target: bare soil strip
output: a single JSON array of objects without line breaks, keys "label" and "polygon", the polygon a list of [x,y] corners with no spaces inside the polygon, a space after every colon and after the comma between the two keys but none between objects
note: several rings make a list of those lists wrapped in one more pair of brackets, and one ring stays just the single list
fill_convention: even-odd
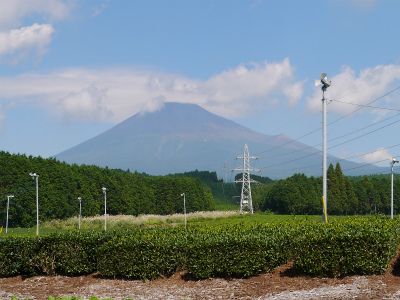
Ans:
[{"label": "bare soil strip", "polygon": [[128,298],[135,299],[258,299],[262,300],[299,299],[400,299],[400,278],[389,273],[377,276],[354,276],[341,279],[329,278],[314,278],[303,276],[292,276],[285,265],[271,273],[264,274],[246,279],[212,279],[197,281],[185,278],[185,274],[178,273],[168,278],[162,278],[150,281],[110,279],[100,278],[94,275],[74,277],[54,276],[39,276],[27,278],[18,277],[0,278],[0,299],[9,299],[13,294],[19,298],[45,299],[49,296],[78,296],[84,298],[95,296],[103,298],[124,299]]}]

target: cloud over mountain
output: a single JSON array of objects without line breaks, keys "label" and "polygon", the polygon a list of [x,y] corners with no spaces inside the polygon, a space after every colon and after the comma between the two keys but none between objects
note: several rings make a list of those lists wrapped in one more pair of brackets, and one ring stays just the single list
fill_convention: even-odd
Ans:
[{"label": "cloud over mountain", "polygon": [[274,103],[282,103],[286,105],[293,105],[301,98],[303,91],[303,82],[296,80],[293,67],[288,58],[279,62],[242,64],[234,68],[223,71],[205,80],[198,80],[181,75],[149,70],[142,70],[133,68],[97,70],[91,69],[72,69],[44,74],[27,74],[11,77],[0,77],[0,83],[3,87],[0,91],[0,98],[17,103],[29,102],[43,107],[64,118],[71,119],[111,120],[118,122],[137,112],[158,110],[166,100],[173,100],[177,102],[199,104],[213,112],[226,116],[232,116],[251,113]]}]

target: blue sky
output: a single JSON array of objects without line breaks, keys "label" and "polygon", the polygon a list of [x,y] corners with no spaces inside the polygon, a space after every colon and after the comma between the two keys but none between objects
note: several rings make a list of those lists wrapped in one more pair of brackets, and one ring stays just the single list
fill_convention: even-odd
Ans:
[{"label": "blue sky", "polygon": [[[328,98],[364,105],[400,85],[400,41],[398,37],[400,2],[395,0],[378,1],[370,0],[282,1],[253,0],[243,1],[151,1],[6,0],[0,0],[0,148],[7,151],[46,156],[52,156],[97,134],[139,111],[151,111],[157,109],[166,101],[196,103],[213,112],[234,120],[257,131],[271,135],[284,134],[294,139],[321,126],[320,103],[320,90],[313,83],[322,71],[327,73],[333,82],[328,92]],[[400,147],[387,148],[397,143],[400,122],[330,150],[332,154],[343,157],[372,152],[355,160],[373,162],[400,154]],[[329,137],[333,138],[370,125],[368,129],[335,141],[331,146],[399,119],[384,120],[398,112],[366,108],[329,127]],[[356,106],[335,102],[329,103],[329,119],[334,120],[354,110]],[[399,109],[400,90],[397,90],[372,105]],[[317,133],[300,140],[310,145],[318,145],[321,140],[321,132]],[[381,122],[374,127],[373,122]]]}]

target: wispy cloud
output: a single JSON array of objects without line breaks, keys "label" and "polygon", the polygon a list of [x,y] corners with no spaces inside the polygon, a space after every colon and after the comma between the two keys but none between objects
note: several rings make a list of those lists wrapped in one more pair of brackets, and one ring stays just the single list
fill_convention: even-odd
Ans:
[{"label": "wispy cloud", "polygon": [[96,17],[100,15],[105,11],[108,6],[108,4],[104,2],[94,7],[92,11],[92,17]]},{"label": "wispy cloud", "polygon": [[[332,84],[327,93],[327,98],[339,100],[352,103],[364,105],[383,95],[396,86],[400,85],[400,65],[390,64],[392,65],[379,65],[375,67],[363,69],[358,74],[351,68],[347,66],[343,67],[341,73],[331,76]],[[308,100],[308,105],[311,110],[318,111],[321,109],[321,89],[316,87],[313,94]],[[347,104],[334,102],[330,106],[328,110],[340,113],[347,113],[355,110],[355,107]],[[399,109],[399,105],[396,103],[394,95],[398,95],[400,93],[395,93],[380,100],[379,104],[391,105]],[[362,110],[364,111],[371,112],[371,110]]]},{"label": "wispy cloud", "polygon": [[[380,148],[375,151],[374,152],[363,155],[361,158],[364,162],[374,164],[378,162],[378,164],[383,165],[387,165],[390,161],[392,157],[392,156],[388,150],[384,148]],[[386,161],[387,159],[387,163]]]},{"label": "wispy cloud", "polygon": [[106,120],[120,121],[135,113],[157,109],[166,101],[173,101],[198,104],[216,113],[226,116],[234,116],[250,113],[266,107],[271,103],[278,101],[285,105],[295,105],[302,95],[303,89],[303,83],[295,79],[294,70],[288,59],[282,61],[270,63],[265,62],[240,65],[234,68],[222,72],[205,80],[197,80],[180,75],[146,70],[126,69],[93,70],[83,69],[73,69],[45,74],[28,74],[11,77],[0,77],[0,99],[21,103],[30,102],[44,107],[56,113],[64,118],[76,118],[88,120]]},{"label": "wispy cloud", "polygon": [[52,35],[54,31],[53,27],[48,24],[34,24],[28,27],[23,27],[19,29],[14,29],[7,32],[0,32],[0,57],[1,57],[13,54],[25,54],[26,52],[35,51],[38,55],[43,54],[51,40]]}]

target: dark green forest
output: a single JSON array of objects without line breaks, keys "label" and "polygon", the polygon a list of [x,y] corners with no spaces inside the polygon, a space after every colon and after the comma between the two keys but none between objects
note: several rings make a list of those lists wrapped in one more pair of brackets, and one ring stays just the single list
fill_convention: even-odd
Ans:
[{"label": "dark green forest", "polygon": [[[202,171],[195,171],[165,176],[152,176],[135,172],[91,166],[68,165],[52,158],[48,159],[0,152],[0,216],[4,223],[6,207],[6,195],[15,195],[10,204],[9,223],[11,227],[19,226],[24,227],[34,225],[36,209],[35,194],[35,181],[28,175],[31,171],[39,174],[39,206],[40,220],[62,219],[77,215],[79,206],[78,196],[83,198],[82,216],[100,215],[104,213],[104,200],[101,188],[107,186],[107,211],[110,215],[123,214],[135,215],[144,214],[169,214],[183,212],[182,192],[186,192],[187,208],[189,212],[215,209],[215,205],[223,209],[235,209],[239,207],[241,183],[225,182],[218,178],[216,172]],[[328,169],[328,214],[337,215],[370,214],[388,214],[390,210],[390,175],[376,175],[357,177],[348,177],[344,175],[339,164],[330,165]],[[321,177],[308,177],[303,174],[296,174],[285,179],[274,181],[266,177],[252,176],[258,183],[252,185],[253,204],[255,211],[264,211],[282,214],[321,214]],[[396,175],[394,191],[395,212],[400,210],[400,179]],[[234,179],[239,179],[242,174],[238,174]]]},{"label": "dark green forest", "polygon": [[[344,176],[340,164],[334,165],[330,165],[328,169],[328,210],[331,215],[377,214],[390,214],[390,174],[353,177]],[[257,183],[252,185],[253,206],[256,211],[264,211],[282,214],[314,215],[322,213],[322,177],[308,177],[303,174],[295,174],[285,179],[274,181],[267,177],[251,176]],[[195,171],[182,174],[182,175],[197,178],[210,187],[216,201],[222,201],[239,206],[241,183],[225,183],[217,177],[216,172]],[[400,212],[400,179],[395,174],[394,187],[394,212]],[[234,179],[240,179],[241,174],[237,174]]]},{"label": "dark green forest", "polygon": [[29,175],[30,171],[39,174],[39,213],[41,221],[52,219],[62,219],[78,215],[79,205],[78,196],[82,197],[82,216],[100,215],[104,213],[104,200],[101,188],[107,187],[107,211],[110,215],[123,214],[137,215],[142,214],[170,214],[183,211],[183,202],[180,193],[185,192],[188,212],[210,210],[215,207],[210,189],[197,178],[181,176],[152,176],[120,170],[88,166],[71,165],[51,159],[21,155],[16,155],[0,151],[0,215],[2,222],[5,222],[6,195],[11,194],[16,196],[10,201],[9,220],[10,227],[20,226],[24,227],[34,225],[36,219],[35,182]]},{"label": "dark green forest", "polygon": [[[375,175],[355,177],[348,177],[344,175],[339,164],[335,166],[330,165],[328,169],[328,214],[339,215],[370,214],[388,214],[390,210],[390,175]],[[319,177],[308,177],[302,174],[296,174],[288,178],[274,182],[268,191],[257,196],[262,198],[261,210],[266,211],[283,214],[320,214],[322,210],[322,179]],[[394,210],[399,212],[400,206],[400,179],[395,176],[394,187]]]}]

